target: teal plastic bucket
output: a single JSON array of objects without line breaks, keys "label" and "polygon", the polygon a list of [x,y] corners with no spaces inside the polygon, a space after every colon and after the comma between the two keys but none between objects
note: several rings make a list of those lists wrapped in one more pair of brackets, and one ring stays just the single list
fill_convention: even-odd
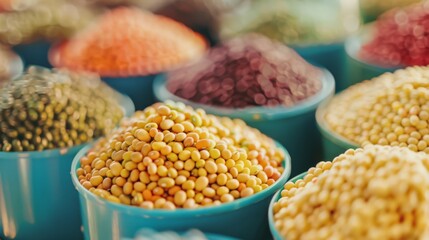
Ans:
[{"label": "teal plastic bucket", "polygon": [[343,41],[339,43],[325,44],[307,45],[309,46],[289,45],[307,61],[318,66],[324,67],[331,72],[334,77],[335,81],[335,88],[337,92],[343,90],[348,86],[345,83],[346,79],[345,64],[346,54]]},{"label": "teal plastic bucket", "polygon": [[[68,175],[72,161],[78,152],[87,144],[71,147],[73,148],[48,150],[39,152],[0,152],[0,239],[10,239],[23,240],[32,239],[55,240],[74,240],[83,239],[79,202],[78,196]],[[119,100],[124,109],[126,116],[130,116],[135,110],[131,100],[123,95]]]},{"label": "teal plastic bucket", "polygon": [[51,68],[52,66],[49,62],[48,57],[48,53],[51,46],[51,43],[50,43],[46,41],[39,41],[35,42],[26,44],[20,44],[12,47],[13,50],[20,56],[24,63],[25,67],[27,67],[31,65],[37,65],[39,66]]},{"label": "teal plastic bucket", "polygon": [[78,195],[74,191],[72,183],[69,178],[63,176],[68,172],[73,158],[84,145],[80,145],[72,148],[59,150],[58,149],[39,152],[7,153],[2,151],[0,155],[0,239],[42,239],[46,240],[51,239],[68,239],[72,240],[77,239],[82,239],[81,224],[79,209]]},{"label": "teal plastic bucket", "polygon": [[161,101],[170,100],[182,102],[195,108],[200,108],[204,109],[209,113],[220,116],[224,116],[243,119],[248,125],[258,129],[265,134],[279,142],[288,149],[292,160],[292,176],[301,173],[320,161],[322,157],[322,141],[321,136],[316,126],[315,113],[317,106],[323,101],[330,98],[334,92],[334,79],[328,71],[324,69],[323,85],[320,92],[303,102],[291,108],[281,106],[269,108],[267,107],[252,107],[241,109],[235,109],[210,106],[193,102],[179,97],[173,94],[166,89],[164,76],[157,78],[154,83],[154,92],[156,97]]},{"label": "teal plastic bucket", "polygon": [[346,41],[345,46],[347,56],[346,61],[346,67],[347,77],[345,78],[344,87],[343,89],[360,82],[374,78],[387,72],[393,72],[398,69],[402,68],[402,66],[394,67],[384,67],[375,65],[364,60],[359,57],[359,53],[362,46],[367,42],[372,39],[373,33],[373,29],[372,24],[364,28],[356,35],[351,37]]},{"label": "teal plastic bucket", "polygon": [[130,97],[134,103],[136,110],[142,110],[147,107],[155,103],[155,98],[153,92],[153,82],[157,75],[149,75],[147,76],[123,77],[113,78],[115,77],[102,77],[102,80],[114,89]]},{"label": "teal plastic bucket", "polygon": [[318,128],[321,133],[322,137],[323,151],[323,161],[331,161],[337,156],[345,152],[349,149],[355,149],[359,147],[358,145],[346,139],[338,134],[334,132],[328,127],[324,118],[326,106],[329,104],[329,99],[321,104],[318,108],[316,112],[316,119]]},{"label": "teal plastic bucket", "polygon": [[84,188],[80,183],[76,175],[76,171],[80,164],[80,159],[90,150],[90,146],[83,149],[78,153],[72,163],[71,172],[73,182],[79,193],[80,197],[84,236],[86,240],[115,240],[123,238],[133,238],[140,228],[150,228],[159,231],[184,231],[193,228],[206,232],[234,237],[241,239],[266,239],[269,234],[269,230],[268,221],[266,213],[271,199],[274,193],[284,185],[290,175],[291,163],[288,153],[279,143],[278,145],[285,153],[285,159],[284,164],[285,170],[278,181],[260,193],[217,206],[197,209],[187,209],[165,210],[159,209],[151,210],[114,203],[106,200],[93,194]]},{"label": "teal plastic bucket", "polygon": [[[272,236],[274,240],[283,240],[279,233],[275,227],[274,216],[273,211],[274,205],[281,197],[281,193],[283,189],[280,189],[273,197],[270,203],[268,213],[269,225]],[[304,172],[289,180],[288,182],[292,182],[294,183],[299,180],[304,178],[305,177],[307,173],[305,172]]]}]

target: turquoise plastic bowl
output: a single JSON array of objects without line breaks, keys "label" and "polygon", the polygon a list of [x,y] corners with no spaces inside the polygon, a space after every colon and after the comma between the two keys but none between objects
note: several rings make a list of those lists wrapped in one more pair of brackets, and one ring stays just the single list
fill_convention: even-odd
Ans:
[{"label": "turquoise plastic bowl", "polygon": [[130,97],[134,103],[136,109],[141,110],[155,103],[155,98],[153,92],[153,82],[157,75],[150,75],[146,76],[124,77],[102,77],[103,81],[116,90]]},{"label": "turquoise plastic bowl", "polygon": [[322,156],[322,143],[321,136],[317,128],[315,118],[315,112],[318,105],[323,101],[331,97],[334,92],[334,79],[328,71],[324,70],[323,86],[321,91],[307,100],[293,107],[288,108],[280,106],[271,108],[265,107],[252,107],[241,109],[235,109],[210,106],[193,102],[179,97],[173,94],[166,89],[164,76],[157,78],[154,83],[154,92],[156,97],[162,101],[168,100],[179,101],[196,108],[203,108],[209,113],[220,116],[226,116],[232,118],[242,118],[248,125],[258,129],[265,134],[278,141],[289,150],[292,160],[292,176],[301,173],[320,161]]},{"label": "turquoise plastic bowl", "polygon": [[27,67],[31,65],[36,65],[49,68],[53,66],[49,63],[48,57],[48,53],[51,45],[52,44],[46,41],[38,41],[36,42],[25,44],[20,44],[12,47],[12,48],[22,59],[24,63],[25,67]]},{"label": "turquoise plastic bowl", "polygon": [[344,42],[337,43],[328,44],[304,45],[301,46],[297,45],[289,45],[307,61],[316,65],[321,66],[327,69],[331,72],[334,77],[335,81],[335,88],[337,92],[342,90],[348,86],[344,83],[346,77],[345,66],[346,52],[345,54]]},{"label": "turquoise plastic bowl", "polygon": [[323,159],[321,160],[327,161],[331,161],[337,156],[343,153],[349,149],[355,149],[359,147],[359,145],[354,143],[331,130],[326,123],[325,118],[324,120],[326,106],[329,104],[329,99],[321,104],[318,108],[316,112],[316,119],[318,128],[322,135],[323,151]]},{"label": "turquoise plastic bowl", "polygon": [[345,46],[347,55],[346,62],[346,67],[347,77],[345,78],[344,87],[343,89],[360,82],[371,79],[380,75],[387,72],[392,72],[398,69],[403,68],[402,66],[394,67],[384,67],[375,65],[361,59],[358,55],[361,48],[365,43],[372,39],[373,33],[373,25],[368,25],[361,30],[357,35],[351,37],[346,41]]},{"label": "turquoise plastic bowl", "polygon": [[[0,152],[0,239],[10,239],[25,240],[29,239],[58,240],[77,240],[82,238],[80,209],[78,195],[74,189],[72,182],[67,176],[73,159],[78,152],[89,143],[70,148],[49,150],[38,152]],[[124,96],[120,100],[128,117],[135,111],[130,99]]]},{"label": "turquoise plastic bowl", "polygon": [[84,230],[85,239],[90,240],[115,240],[123,238],[130,238],[134,237],[137,231],[142,228],[150,228],[160,231],[170,230],[173,231],[185,231],[191,228],[195,228],[202,231],[234,237],[241,239],[266,239],[269,234],[269,230],[268,221],[266,213],[270,200],[274,193],[284,185],[290,175],[291,165],[290,158],[287,151],[280,145],[278,145],[285,153],[285,159],[284,164],[285,170],[280,179],[266,190],[252,196],[217,206],[197,209],[155,210],[149,210],[110,202],[89,192],[79,182],[76,175],[76,170],[79,166],[80,159],[87,153],[91,146],[87,146],[78,153],[72,162],[71,173],[73,182],[79,193]]},{"label": "turquoise plastic bowl", "polygon": [[[274,205],[281,197],[281,193],[283,189],[281,189],[277,192],[276,192],[271,201],[269,207],[268,215],[269,223],[270,230],[274,240],[283,240],[283,239],[278,232],[275,227],[274,217],[273,212]],[[288,182],[292,182],[294,183],[299,180],[304,178],[305,177],[307,173],[305,172],[304,172],[289,180]]]}]

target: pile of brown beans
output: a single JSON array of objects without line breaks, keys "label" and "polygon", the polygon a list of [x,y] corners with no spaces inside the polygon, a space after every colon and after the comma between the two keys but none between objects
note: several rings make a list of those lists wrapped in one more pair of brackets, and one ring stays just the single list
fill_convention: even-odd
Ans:
[{"label": "pile of brown beans", "polygon": [[319,69],[309,64],[293,50],[279,43],[257,34],[250,34],[232,39],[213,49],[202,59],[194,64],[170,73],[168,77],[167,88],[170,92],[182,98],[203,104],[233,108],[242,108],[252,106],[276,106],[281,105],[292,106],[316,94],[321,88],[322,84],[321,79],[323,75]]},{"label": "pile of brown beans", "polygon": [[110,201],[150,209],[197,208],[203,206],[217,205],[253,195],[267,188],[280,178],[283,171],[282,163],[285,156],[283,151],[276,146],[274,141],[256,130],[247,126],[242,120],[216,117],[205,113],[201,108],[195,110],[181,103],[168,102],[154,104],[124,122],[122,127],[96,145],[94,149],[81,159],[80,166],[76,173],[81,184],[91,192]]},{"label": "pile of brown beans", "polygon": [[333,162],[321,162],[314,168],[310,168],[304,179],[294,182],[287,182],[281,194],[281,198],[274,206],[274,213],[275,227],[281,236],[289,240],[299,239],[306,240],[333,239],[428,239],[429,221],[429,195],[427,190],[429,186],[429,155],[422,153],[417,153],[405,148],[398,147],[369,145],[362,149],[350,150],[334,159]]},{"label": "pile of brown beans", "polygon": [[327,128],[356,144],[362,146],[369,143],[374,144],[407,147],[414,151],[423,151],[429,154],[429,67],[409,67],[409,68],[398,70],[393,73],[387,73],[371,80],[362,82],[351,87],[334,97],[325,109],[322,109],[323,119]]}]

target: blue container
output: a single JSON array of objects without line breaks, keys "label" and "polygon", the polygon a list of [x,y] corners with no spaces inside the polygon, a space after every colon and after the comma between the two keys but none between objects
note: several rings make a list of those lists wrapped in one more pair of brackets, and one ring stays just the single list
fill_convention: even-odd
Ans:
[{"label": "blue container", "polygon": [[156,101],[153,93],[153,81],[157,75],[149,75],[147,76],[123,77],[102,77],[102,80],[114,89],[130,97],[134,103],[136,110],[142,110],[148,106],[152,105]]},{"label": "blue container", "polygon": [[346,41],[345,45],[347,57],[346,60],[346,67],[347,77],[343,80],[345,80],[343,89],[355,84],[361,82],[365,80],[369,80],[382,74],[388,72],[392,72],[398,69],[402,68],[402,66],[392,67],[388,67],[378,66],[361,59],[359,56],[359,53],[363,45],[372,39],[373,35],[373,28],[370,24],[362,29],[357,35],[351,37]]},{"label": "blue container", "polygon": [[[10,239],[25,240],[29,239],[58,240],[74,240],[83,239],[81,228],[81,219],[78,195],[74,189],[72,182],[67,176],[74,157],[86,144],[66,149],[56,149],[37,152],[0,152],[0,239]],[[135,110],[130,99],[124,96],[119,100],[127,116],[131,115]]]},{"label": "blue container", "polygon": [[[269,208],[268,214],[269,224],[270,230],[274,240],[281,240],[283,239],[278,232],[275,227],[274,217],[273,212],[274,205],[281,197],[281,191],[284,189],[281,189],[274,195],[270,203]],[[304,178],[306,176],[306,172],[304,172],[289,180],[288,182],[292,182],[294,183],[299,180]]]},{"label": "blue container", "polygon": [[79,211],[78,196],[74,191],[72,183],[69,178],[63,177],[68,171],[73,158],[83,145],[71,148],[59,150],[58,149],[39,152],[7,153],[2,151],[0,155],[0,239],[53,239],[82,239],[81,224]]},{"label": "blue container", "polygon": [[286,150],[281,145],[277,145],[285,152],[285,159],[284,164],[285,170],[279,180],[271,186],[258,194],[231,202],[212,207],[193,209],[161,210],[163,209],[149,210],[110,202],[89,192],[79,182],[76,175],[76,170],[79,166],[80,158],[84,156],[90,148],[89,146],[83,149],[78,153],[73,161],[71,169],[72,180],[80,195],[81,208],[83,220],[85,240],[114,240],[124,238],[132,238],[139,229],[144,228],[150,228],[160,231],[170,230],[173,231],[185,231],[191,228],[195,228],[202,231],[235,237],[242,239],[266,239],[269,234],[268,220],[266,214],[270,200],[274,193],[284,185],[290,175],[291,165],[290,158]]},{"label": "blue container", "polygon": [[347,87],[344,83],[346,80],[345,63],[346,55],[343,41],[340,43],[327,44],[307,45],[289,45],[307,61],[313,64],[324,67],[330,71],[334,77],[335,81],[335,88],[337,92],[342,90]]},{"label": "blue container", "polygon": [[51,68],[52,66],[49,62],[48,57],[48,53],[51,45],[49,42],[43,41],[39,41],[35,42],[26,44],[20,44],[12,47],[12,48],[22,59],[24,63],[25,67],[27,67],[31,65],[37,65],[39,66]]},{"label": "blue container", "polygon": [[350,149],[355,149],[359,147],[358,144],[356,144],[336,133],[331,130],[324,119],[326,106],[330,103],[328,99],[327,101],[322,103],[318,108],[316,112],[316,119],[318,128],[322,135],[323,149],[323,161],[332,161],[334,158]]},{"label": "blue container", "polygon": [[321,136],[317,128],[315,118],[315,112],[318,105],[323,101],[331,97],[334,92],[334,79],[328,71],[324,70],[323,86],[320,92],[303,102],[293,107],[288,108],[282,106],[270,108],[266,107],[252,107],[241,109],[235,109],[210,106],[193,102],[179,97],[169,92],[165,86],[165,78],[161,77],[157,78],[154,83],[154,92],[156,97],[162,101],[168,100],[179,101],[196,108],[203,108],[209,113],[216,115],[243,119],[248,125],[258,129],[265,134],[278,141],[289,150],[292,160],[292,175],[301,173],[320,161],[322,157],[322,143]]}]

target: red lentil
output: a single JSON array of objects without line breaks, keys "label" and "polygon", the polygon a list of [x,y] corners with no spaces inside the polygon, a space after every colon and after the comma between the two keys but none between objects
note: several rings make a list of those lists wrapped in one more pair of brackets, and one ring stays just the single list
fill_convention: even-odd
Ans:
[{"label": "red lentil", "polygon": [[75,70],[83,70],[96,72],[103,76],[112,77],[122,76],[145,75],[160,72],[170,68],[176,67],[199,56],[204,52],[206,44],[203,38],[183,25],[168,18],[160,16],[132,7],[119,7],[105,14],[92,26],[83,31],[74,38],[57,46],[52,52],[51,61],[54,65],[65,67]]},{"label": "red lentil", "polygon": [[375,24],[374,35],[373,39],[362,47],[360,55],[363,59],[375,64],[383,66],[413,66],[418,65],[425,66],[429,64],[429,2],[414,4],[406,7],[389,11],[379,17]]}]

